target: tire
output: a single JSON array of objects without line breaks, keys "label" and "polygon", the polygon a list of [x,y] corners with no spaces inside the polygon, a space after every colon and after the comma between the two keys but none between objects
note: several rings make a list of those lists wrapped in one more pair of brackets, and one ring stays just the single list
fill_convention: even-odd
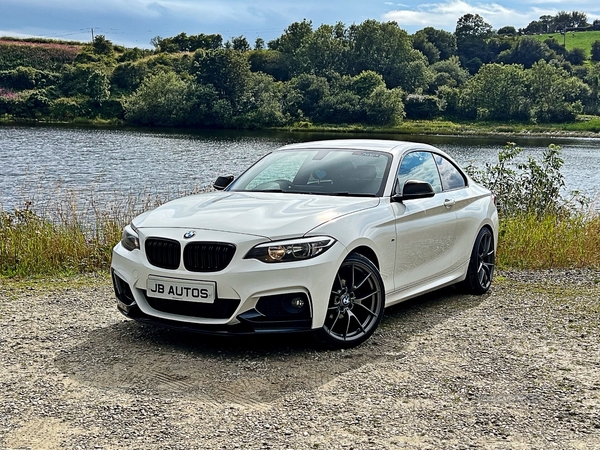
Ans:
[{"label": "tire", "polygon": [[466,293],[477,295],[485,294],[490,288],[493,276],[495,263],[494,240],[492,232],[489,228],[485,227],[480,230],[477,236],[471,255],[466,277],[462,284],[463,288]]},{"label": "tire", "polygon": [[367,258],[359,254],[350,254],[340,266],[333,284],[324,325],[317,333],[317,338],[329,348],[348,348],[356,346],[368,339],[373,333],[382,319],[385,306],[385,291],[383,282],[376,266]]}]

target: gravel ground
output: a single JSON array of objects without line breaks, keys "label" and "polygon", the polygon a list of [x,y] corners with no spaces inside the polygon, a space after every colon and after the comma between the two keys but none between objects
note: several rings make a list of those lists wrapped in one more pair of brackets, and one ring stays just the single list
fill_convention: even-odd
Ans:
[{"label": "gravel ground", "polygon": [[376,335],[360,347],[344,351],[324,351],[303,336],[218,339],[136,324],[117,313],[108,277],[101,275],[45,281],[0,281],[0,449],[119,449],[123,448],[294,449],[450,449],[485,448],[512,449],[600,449],[600,272],[594,271],[501,272],[488,296],[463,296],[451,288],[389,308]]}]

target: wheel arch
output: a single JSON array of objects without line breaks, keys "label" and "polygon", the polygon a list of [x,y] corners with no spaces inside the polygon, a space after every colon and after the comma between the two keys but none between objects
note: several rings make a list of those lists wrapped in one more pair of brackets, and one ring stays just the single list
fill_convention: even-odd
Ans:
[{"label": "wheel arch", "polygon": [[377,268],[379,271],[380,267],[379,260],[375,251],[370,247],[365,245],[361,245],[349,251],[349,254],[356,253],[361,255],[365,257],[371,261]]}]

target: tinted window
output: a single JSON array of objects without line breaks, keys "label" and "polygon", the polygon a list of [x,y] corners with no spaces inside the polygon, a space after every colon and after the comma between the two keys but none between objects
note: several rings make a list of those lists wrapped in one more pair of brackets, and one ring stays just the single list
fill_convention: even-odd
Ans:
[{"label": "tinted window", "polygon": [[398,188],[401,189],[406,181],[411,180],[428,182],[433,188],[436,193],[442,192],[442,187],[436,163],[431,153],[427,152],[413,152],[404,156],[401,163],[397,177],[398,181]]},{"label": "tinted window", "polygon": [[439,173],[442,181],[442,185],[444,190],[450,190],[462,188],[466,186],[465,180],[463,176],[457,168],[449,161],[445,158],[439,155],[434,155],[434,158],[438,167]]}]

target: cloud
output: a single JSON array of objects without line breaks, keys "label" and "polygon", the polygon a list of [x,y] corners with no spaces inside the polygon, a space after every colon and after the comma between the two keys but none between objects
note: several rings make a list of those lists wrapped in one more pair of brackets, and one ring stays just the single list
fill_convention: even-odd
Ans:
[{"label": "cloud", "polygon": [[[479,14],[487,22],[496,28],[511,24],[517,28],[526,26],[530,22],[539,18],[541,9],[532,8],[527,11],[521,11],[495,3],[481,3],[473,4],[460,0],[454,0],[441,3],[427,3],[419,5],[413,9],[403,9],[390,11],[383,15],[384,20],[395,21],[402,27],[416,28],[417,29],[429,26],[454,31],[458,19],[465,14]],[[545,10],[544,14],[556,14],[556,10]]]}]

